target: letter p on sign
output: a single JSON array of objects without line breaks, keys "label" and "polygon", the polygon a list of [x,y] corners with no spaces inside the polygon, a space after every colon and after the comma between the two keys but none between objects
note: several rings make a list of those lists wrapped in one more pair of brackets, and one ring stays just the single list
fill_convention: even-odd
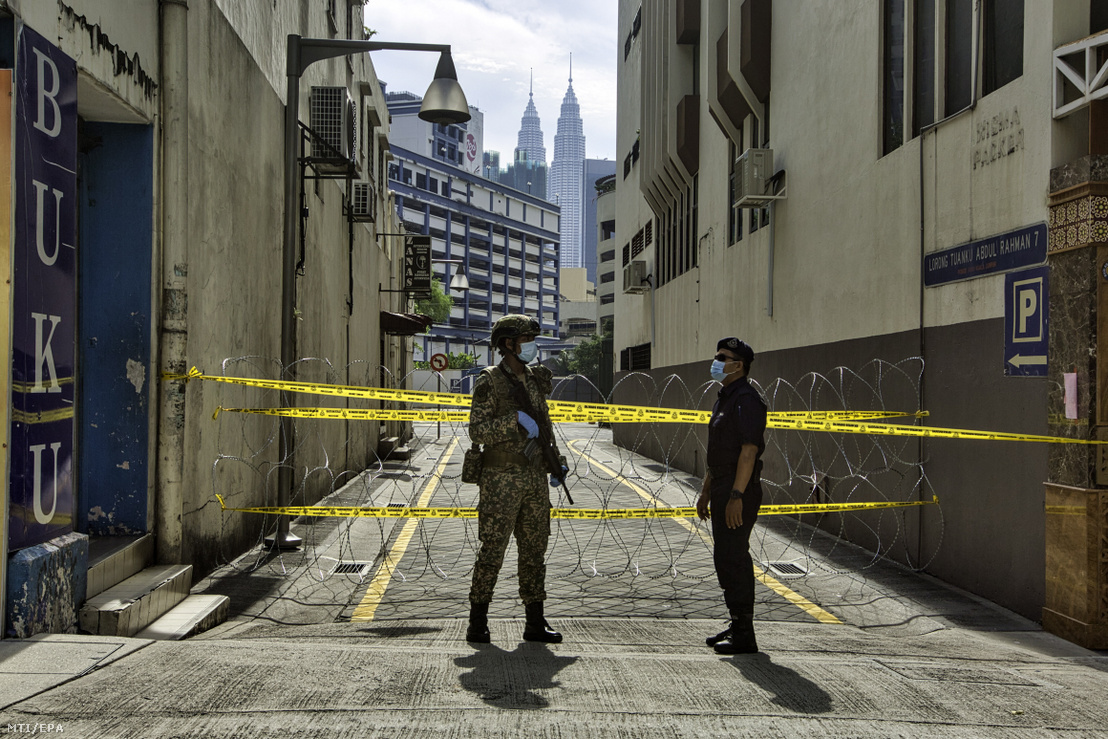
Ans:
[{"label": "letter p on sign", "polygon": [[1041,341],[1043,337],[1042,305],[1043,279],[1037,278],[1013,282],[1013,303],[1015,311],[1012,340],[1016,342],[1024,342]]}]

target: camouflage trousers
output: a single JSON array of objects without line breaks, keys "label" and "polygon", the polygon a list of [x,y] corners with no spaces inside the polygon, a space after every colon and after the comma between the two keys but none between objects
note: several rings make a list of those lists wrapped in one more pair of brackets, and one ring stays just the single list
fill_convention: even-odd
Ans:
[{"label": "camouflage trousers", "polygon": [[490,603],[511,535],[517,539],[519,594],[524,604],[545,601],[545,556],[550,534],[550,503],[545,473],[538,469],[510,465],[485,469],[481,477],[478,510],[478,535],[480,544],[474,569],[469,600],[474,603]]}]

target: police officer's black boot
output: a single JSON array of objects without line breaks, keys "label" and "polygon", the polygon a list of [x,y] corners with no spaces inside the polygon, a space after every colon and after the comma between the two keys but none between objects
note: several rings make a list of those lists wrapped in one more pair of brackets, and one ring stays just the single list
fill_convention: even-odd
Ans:
[{"label": "police officer's black boot", "polygon": [[751,654],[759,652],[753,626],[753,614],[732,614],[732,621],[729,635],[724,639],[714,644],[714,650],[720,654]]},{"label": "police officer's black boot", "polygon": [[466,634],[466,641],[474,643],[490,643],[491,640],[487,616],[489,607],[489,603],[471,603],[471,607],[469,619],[469,623]]},{"label": "police officer's black boot", "polygon": [[524,640],[551,643],[561,643],[563,638],[561,634],[551,629],[544,617],[543,601],[525,604],[526,621],[523,636]]},{"label": "police officer's black boot", "polygon": [[732,626],[730,622],[729,622],[727,627],[722,631],[714,636],[710,636],[705,639],[706,645],[713,648],[716,644],[726,640],[731,636]]}]

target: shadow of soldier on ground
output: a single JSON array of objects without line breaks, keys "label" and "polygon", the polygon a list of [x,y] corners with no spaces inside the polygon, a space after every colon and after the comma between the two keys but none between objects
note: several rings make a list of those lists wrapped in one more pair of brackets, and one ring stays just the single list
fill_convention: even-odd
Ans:
[{"label": "shadow of soldier on ground", "polygon": [[770,702],[795,713],[814,714],[822,714],[832,711],[832,697],[817,684],[788,667],[773,663],[770,657],[763,652],[752,655],[738,655],[721,661],[729,662],[741,672],[744,678],[760,687],[773,696]]},{"label": "shadow of soldier on ground", "polygon": [[545,644],[522,642],[511,653],[492,644],[479,645],[471,656],[455,658],[455,665],[471,670],[459,676],[462,687],[478,696],[489,705],[509,709],[540,709],[549,706],[549,701],[540,692],[561,685],[553,679],[559,671],[573,664],[579,658],[556,656]]}]

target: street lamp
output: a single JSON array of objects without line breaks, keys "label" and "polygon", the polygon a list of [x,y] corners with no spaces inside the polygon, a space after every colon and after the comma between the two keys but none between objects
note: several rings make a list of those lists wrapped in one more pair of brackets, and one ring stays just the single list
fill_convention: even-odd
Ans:
[{"label": "street lamp", "polygon": [[[438,51],[440,55],[434,78],[425,95],[418,117],[431,123],[451,124],[464,123],[470,119],[467,100],[458,82],[449,45],[417,44],[338,39],[310,39],[291,33],[287,39],[286,73],[287,83],[284,141],[284,206],[283,221],[281,359],[283,368],[289,368],[296,360],[295,276],[297,257],[296,243],[297,225],[297,163],[299,112],[299,83],[304,72],[311,64],[325,59],[381,50]],[[291,457],[293,446],[291,418],[283,415],[280,428],[280,452],[282,461],[278,473],[278,506],[287,506],[291,497],[293,468],[287,463]],[[279,516],[276,537],[266,541],[282,548],[296,548],[300,543],[300,538],[289,534],[287,516]],[[286,394],[281,395],[282,408],[289,405]]]}]

